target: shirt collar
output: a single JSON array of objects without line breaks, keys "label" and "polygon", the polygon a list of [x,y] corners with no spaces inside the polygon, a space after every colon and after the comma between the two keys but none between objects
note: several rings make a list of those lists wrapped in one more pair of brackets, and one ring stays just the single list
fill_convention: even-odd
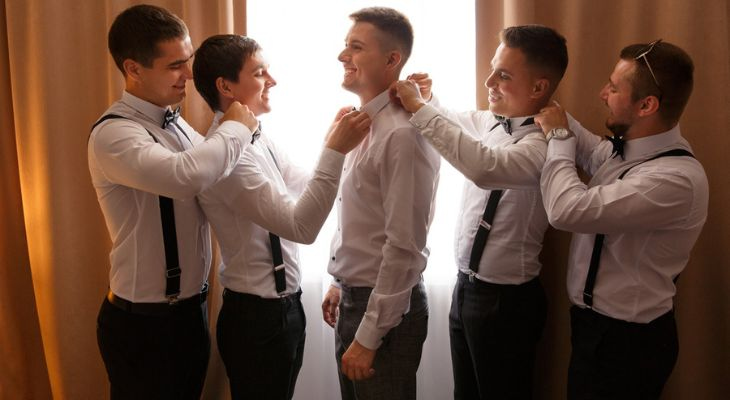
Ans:
[{"label": "shirt collar", "polygon": [[[537,126],[533,123],[523,126],[523,123],[530,118],[534,118],[537,114],[534,115],[525,116],[508,118],[510,122],[510,124],[512,131],[512,136],[519,132],[525,131],[532,128],[533,131]],[[493,121],[488,128],[493,129],[497,129],[497,126],[501,124],[496,120],[496,115],[492,113]],[[500,129],[506,134],[501,126]]]},{"label": "shirt collar", "polygon": [[166,111],[172,108],[169,106],[163,108],[149,102],[133,95],[125,90],[123,92],[121,101],[145,116],[157,124],[161,126],[162,122],[163,122]]},{"label": "shirt collar", "polygon": [[682,140],[681,132],[678,124],[669,130],[662,133],[627,141],[625,145],[625,160],[631,160],[644,158],[648,155],[674,145]]},{"label": "shirt collar", "polygon": [[383,108],[385,108],[389,104],[390,100],[388,90],[386,90],[380,94],[361,107],[361,111],[366,112],[372,120]]}]

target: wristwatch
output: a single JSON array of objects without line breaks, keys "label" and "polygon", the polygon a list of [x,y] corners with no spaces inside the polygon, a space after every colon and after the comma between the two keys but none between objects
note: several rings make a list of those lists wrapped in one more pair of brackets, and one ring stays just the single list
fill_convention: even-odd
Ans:
[{"label": "wristwatch", "polygon": [[564,140],[575,136],[571,130],[564,128],[554,128],[550,130],[546,136],[547,141],[550,141],[552,139],[560,140]]}]

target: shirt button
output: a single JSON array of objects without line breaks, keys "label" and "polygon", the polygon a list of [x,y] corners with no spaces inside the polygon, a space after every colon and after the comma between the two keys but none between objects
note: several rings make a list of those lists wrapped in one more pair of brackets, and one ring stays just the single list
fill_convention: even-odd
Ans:
[{"label": "shirt button", "polygon": [[330,258],[332,259],[330,260],[335,261],[335,257],[334,256]]}]

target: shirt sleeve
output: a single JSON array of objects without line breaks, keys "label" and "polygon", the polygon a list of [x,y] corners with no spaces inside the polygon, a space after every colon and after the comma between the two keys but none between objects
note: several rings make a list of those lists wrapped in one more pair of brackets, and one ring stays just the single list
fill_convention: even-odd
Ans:
[{"label": "shirt sleeve", "polygon": [[541,187],[544,204],[550,223],[558,229],[581,233],[602,233],[606,234],[644,231],[649,227],[656,229],[668,228],[680,222],[676,219],[686,219],[692,206],[693,190],[692,180],[678,168],[663,160],[657,160],[636,166],[622,179],[608,184],[589,187],[582,183],[577,174],[574,160],[576,144],[575,137],[565,140],[551,140],[548,147],[548,154],[541,180]]},{"label": "shirt sleeve", "polygon": [[380,182],[385,218],[385,244],[382,249],[383,258],[379,270],[375,286],[370,296],[366,311],[355,336],[356,340],[367,348],[374,349],[378,348],[388,331],[399,324],[409,309],[411,290],[419,282],[427,260],[426,240],[433,203],[434,192],[437,184],[439,163],[437,156],[414,129],[401,129],[394,132],[383,148],[382,163],[379,167]]},{"label": "shirt sleeve", "polygon": [[[539,185],[540,175],[545,158],[546,142],[541,132],[531,133],[515,144],[494,148],[487,147],[476,135],[467,133],[462,124],[466,124],[476,131],[485,129],[483,118],[477,116],[481,112],[460,113],[459,123],[455,122],[431,105],[427,104],[417,111],[410,121],[442,156],[468,179],[483,189],[532,189]],[[449,114],[457,117],[456,113]]]},{"label": "shirt sleeve", "polygon": [[[285,239],[295,242],[309,244],[314,242],[332,207],[337,193],[344,157],[340,152],[324,148],[312,178],[308,181],[302,195],[297,199],[278,189],[275,182],[266,176],[256,163],[254,159],[245,155],[228,178],[222,181],[211,189],[219,201],[223,201],[229,209],[267,230],[276,234]],[[204,193],[204,198],[208,195]]]},{"label": "shirt sleeve", "polygon": [[188,150],[177,152],[169,149],[154,141],[145,128],[134,121],[123,119],[116,119],[101,125],[90,139],[92,143],[91,147],[100,169],[109,181],[144,191],[173,198],[190,198],[229,174],[250,141],[251,133],[245,125],[232,121],[226,121],[212,134],[201,143]]},{"label": "shirt sleeve", "polygon": [[284,181],[290,194],[296,197],[300,196],[305,189],[307,184],[312,176],[312,172],[306,169],[300,167],[292,162],[286,152],[281,151],[277,145],[272,141],[270,143],[270,149],[276,158]]},{"label": "shirt sleeve", "polygon": [[601,145],[603,140],[598,136],[594,134],[585,128],[568,113],[569,129],[575,134],[576,140],[576,147],[575,160],[578,166],[584,170],[588,175],[592,176],[605,161],[610,153],[606,153]]}]

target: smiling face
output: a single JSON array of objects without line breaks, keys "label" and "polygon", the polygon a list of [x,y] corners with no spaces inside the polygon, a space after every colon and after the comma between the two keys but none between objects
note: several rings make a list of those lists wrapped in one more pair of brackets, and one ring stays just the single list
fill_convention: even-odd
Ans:
[{"label": "smiling face", "polygon": [[244,62],[243,66],[238,75],[238,82],[224,80],[230,91],[229,97],[247,106],[257,116],[271,111],[269,100],[269,89],[276,85],[276,82],[270,74],[268,70],[269,66],[262,54],[262,51],[257,51]]},{"label": "smiling face", "polygon": [[366,22],[357,22],[352,26],[345,40],[345,49],[339,54],[338,59],[343,65],[344,71],[342,87],[359,96],[364,104],[385,90],[398,76],[398,72],[393,70],[393,57],[398,57],[397,65],[400,61],[400,56],[393,50],[388,51],[384,50],[380,42],[382,34],[374,25]]},{"label": "smiling face", "polygon": [[492,71],[484,84],[489,90],[489,110],[495,114],[507,117],[515,117],[531,115],[539,112],[539,106],[535,104],[537,99],[543,95],[537,96],[535,90],[538,79],[533,70],[527,63],[524,53],[519,48],[511,48],[503,44],[499,45],[492,60]]},{"label": "smiling face", "polygon": [[606,121],[606,127],[616,135],[625,135],[636,120],[640,105],[640,101],[634,101],[632,98],[632,85],[630,79],[634,74],[636,66],[635,62],[623,59],[618,62],[610,76],[609,80],[600,92],[600,97],[606,105],[609,111],[609,115]]},{"label": "smiling face", "polygon": [[157,46],[159,56],[153,59],[151,67],[146,67],[140,63],[130,59],[124,60],[124,67],[126,71],[126,88],[128,92],[142,99],[159,106],[164,107],[181,102],[185,98],[186,82],[192,78],[190,61],[193,55],[193,48],[189,36],[159,42]]}]

